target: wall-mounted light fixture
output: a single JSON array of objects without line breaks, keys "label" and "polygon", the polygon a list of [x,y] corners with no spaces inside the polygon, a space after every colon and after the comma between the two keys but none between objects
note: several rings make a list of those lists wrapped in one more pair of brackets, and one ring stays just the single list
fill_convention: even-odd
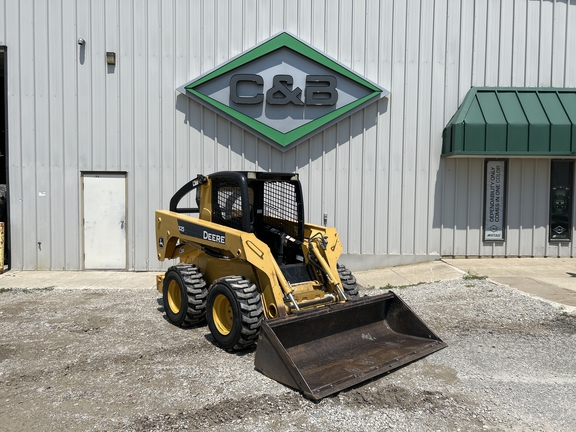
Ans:
[{"label": "wall-mounted light fixture", "polygon": [[114,52],[106,52],[106,61],[108,65],[115,65],[116,63],[116,56]]}]

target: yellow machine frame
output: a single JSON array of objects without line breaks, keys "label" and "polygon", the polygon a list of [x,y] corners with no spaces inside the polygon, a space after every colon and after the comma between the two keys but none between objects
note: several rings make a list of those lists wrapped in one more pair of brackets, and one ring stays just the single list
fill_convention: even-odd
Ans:
[{"label": "yellow machine frame", "polygon": [[[314,281],[291,284],[287,281],[267,245],[253,234],[215,224],[202,219],[211,215],[210,201],[205,198],[211,195],[209,191],[201,191],[200,195],[204,198],[201,203],[200,219],[164,210],[157,210],[155,214],[157,238],[163,239],[157,243],[158,259],[162,261],[166,259],[179,259],[180,263],[195,264],[200,268],[208,285],[222,277],[233,275],[245,276],[255,282],[261,293],[266,318],[284,317],[296,308],[285,305],[284,297],[293,298],[300,308],[322,305],[327,293],[333,293],[331,297],[343,301],[345,297],[336,267],[342,248],[336,229],[310,224],[305,224],[304,235],[306,239],[314,239],[302,245],[305,258],[310,250],[321,264],[329,278],[328,285],[324,291],[320,282]],[[182,222],[193,224],[203,229],[206,234],[201,238],[187,236],[182,233]],[[219,251],[225,258],[215,259],[201,250],[201,244]],[[220,243],[221,239],[210,237],[208,233],[219,230],[225,234],[225,243]],[[157,290],[162,294],[164,275],[157,275]]]},{"label": "yellow machine frame", "polygon": [[[156,210],[155,217],[158,259],[180,261],[156,279],[158,292],[162,293],[167,319],[177,325],[195,325],[206,319],[215,343],[227,350],[245,349],[257,342],[255,367],[265,375],[300,391],[308,398],[316,400],[395,369],[439,350],[446,346],[394,292],[359,298],[355,277],[337,262],[343,249],[336,229],[303,222],[302,194],[297,174],[226,172],[204,176],[200,175],[179,190],[170,200],[170,210]],[[197,208],[181,208],[177,205],[191,190],[196,190]],[[290,195],[282,182],[289,182],[295,195],[283,200],[282,194]],[[236,189],[240,190],[240,208],[235,208]],[[219,194],[221,190],[229,194],[221,203]],[[213,184],[217,200],[213,209]],[[262,200],[258,191],[270,194]],[[199,213],[198,219],[185,213]]]}]

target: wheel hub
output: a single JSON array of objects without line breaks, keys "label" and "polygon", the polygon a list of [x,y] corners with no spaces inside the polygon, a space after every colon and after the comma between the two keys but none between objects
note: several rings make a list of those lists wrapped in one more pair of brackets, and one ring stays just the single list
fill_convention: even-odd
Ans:
[{"label": "wheel hub", "polygon": [[172,280],[168,287],[168,304],[172,312],[176,314],[180,311],[182,304],[182,300],[180,287],[176,281]]},{"label": "wheel hub", "polygon": [[212,313],[214,323],[219,333],[223,335],[227,335],[231,332],[233,324],[233,314],[232,307],[228,299],[225,295],[219,294],[214,300]]}]

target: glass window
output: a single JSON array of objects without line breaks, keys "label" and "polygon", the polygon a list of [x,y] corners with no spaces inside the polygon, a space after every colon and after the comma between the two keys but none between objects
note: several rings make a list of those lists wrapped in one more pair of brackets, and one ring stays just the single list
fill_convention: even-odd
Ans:
[{"label": "glass window", "polygon": [[552,160],[551,165],[550,198],[549,239],[552,241],[566,241],[571,239],[572,225],[571,218],[573,173],[573,161],[557,160]]}]

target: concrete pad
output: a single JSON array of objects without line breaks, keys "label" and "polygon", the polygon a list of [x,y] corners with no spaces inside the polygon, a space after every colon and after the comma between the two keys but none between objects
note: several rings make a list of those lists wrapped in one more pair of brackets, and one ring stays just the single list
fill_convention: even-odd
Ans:
[{"label": "concrete pad", "polygon": [[481,276],[486,276],[493,281],[505,284],[533,295],[555,302],[571,306],[576,306],[576,259],[570,258],[472,258],[468,259],[444,259],[445,262],[466,272]]},{"label": "concrete pad", "polygon": [[23,289],[46,288],[50,287],[59,288],[76,289],[99,288],[155,288],[155,282],[156,272],[122,272],[100,271],[10,271],[0,275],[0,288],[12,288]]},{"label": "concrete pad", "polygon": [[465,271],[481,272],[490,277],[507,277],[511,276],[528,277],[533,277],[543,279],[554,277],[559,277],[569,282],[572,288],[576,289],[576,270],[576,259],[568,258],[483,258],[481,259],[471,258],[469,259],[442,259],[447,263]]},{"label": "concrete pad", "polygon": [[529,277],[519,278],[521,277],[496,277],[490,279],[496,282],[504,284],[530,294],[553,302],[576,307],[576,294],[574,291],[562,288],[556,285],[537,280]]},{"label": "concrete pad", "polygon": [[380,288],[384,287],[388,284],[395,286],[406,285],[410,283],[410,281],[394,272],[391,268],[381,268],[381,269],[358,271],[354,272],[357,282],[362,286],[368,288]]},{"label": "concrete pad", "polygon": [[156,288],[156,275],[161,272],[110,272],[106,277],[94,281],[90,288]]},{"label": "concrete pad", "polygon": [[365,287],[371,287],[380,288],[389,285],[394,286],[413,285],[415,284],[462,278],[463,272],[456,268],[441,261],[432,261],[428,262],[372,270],[353,272],[359,284]]},{"label": "concrete pad", "polygon": [[0,275],[0,288],[16,288],[20,289],[27,288],[29,289],[34,288],[41,288],[54,287],[55,285],[53,281],[55,275],[50,276],[49,273],[53,272],[40,272],[36,271],[32,272],[18,272],[10,271]]}]

